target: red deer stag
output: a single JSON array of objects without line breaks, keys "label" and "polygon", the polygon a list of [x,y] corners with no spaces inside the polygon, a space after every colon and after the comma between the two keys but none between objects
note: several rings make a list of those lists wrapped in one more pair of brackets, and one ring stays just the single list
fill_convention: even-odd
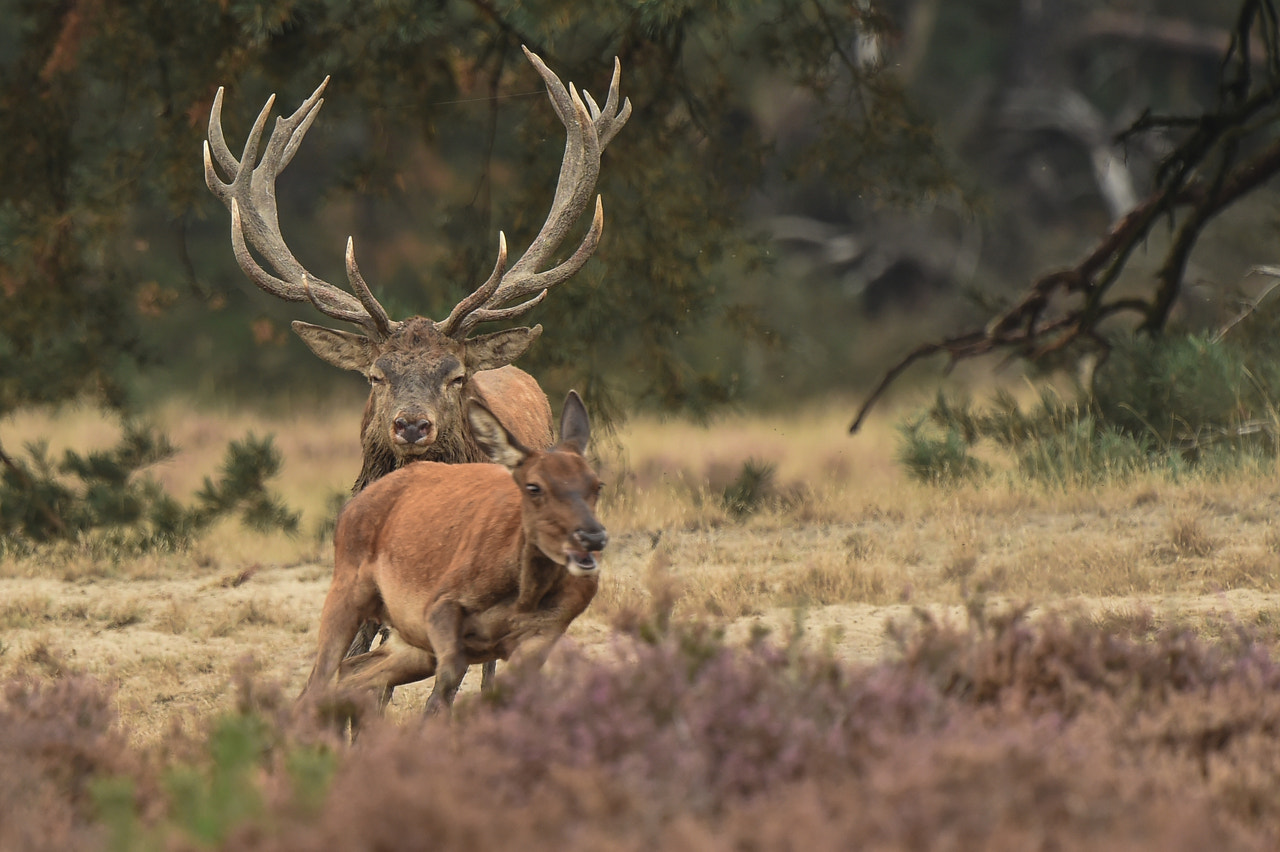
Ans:
[{"label": "red deer stag", "polygon": [[[261,137],[274,102],[274,94],[258,114],[239,160],[230,152],[221,127],[222,89],[218,90],[211,112],[204,158],[206,184],[231,212],[231,240],[236,259],[247,276],[265,292],[289,302],[309,302],[327,317],[357,326],[359,334],[296,321],[291,326],[317,356],[338,367],[363,373],[372,385],[361,428],[363,462],[353,493],[412,460],[431,460],[449,463],[488,461],[469,431],[463,413],[467,400],[481,400],[525,446],[543,448],[551,441],[551,412],[544,393],[532,377],[511,365],[541,334],[541,325],[469,337],[480,324],[519,317],[543,300],[549,290],[574,275],[593,254],[603,230],[602,202],[596,195],[593,222],[577,249],[559,264],[547,268],[567,234],[590,203],[599,172],[601,152],[631,116],[630,99],[619,100],[620,64],[617,59],[605,104],[600,108],[588,93],[566,88],[541,59],[526,48],[524,53],[545,82],[552,105],[567,131],[567,141],[550,215],[522,257],[508,269],[505,236],[500,232],[497,259],[492,275],[439,322],[420,316],[394,322],[374,297],[357,267],[351,238],[346,245],[346,273],[354,295],[307,272],[286,245],[278,223],[275,182],[294,155],[322,105],[327,79],[288,118],[278,117],[259,160]],[[377,627],[367,625],[353,650],[368,650]],[[260,256],[275,274],[263,268],[253,254]]]},{"label": "red deer stag", "polygon": [[[589,437],[589,420],[579,396],[571,390],[562,411],[560,443],[544,452],[523,445],[481,402],[469,401],[467,411],[471,433],[493,460],[503,465],[418,463],[389,474],[354,497],[342,511],[335,532],[335,570],[320,618],[317,656],[299,702],[321,693],[337,673],[341,690],[370,690],[381,695],[395,686],[435,676],[427,713],[448,709],[468,665],[510,658],[514,665],[540,666],[554,644],[597,593],[599,565],[595,555],[607,545],[608,535],[594,513],[601,482],[583,456]],[[372,617],[391,627],[391,637],[372,651],[343,661],[342,656],[361,624]]]}]

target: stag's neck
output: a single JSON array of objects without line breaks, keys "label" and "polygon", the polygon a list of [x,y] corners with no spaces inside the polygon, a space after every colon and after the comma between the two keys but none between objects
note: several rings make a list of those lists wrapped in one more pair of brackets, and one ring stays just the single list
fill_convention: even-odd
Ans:
[{"label": "stag's neck", "polygon": [[368,485],[402,466],[390,447],[366,442],[364,448],[362,469],[352,488],[352,493],[357,494],[365,489]]},{"label": "stag's neck", "polygon": [[522,548],[518,595],[515,608],[517,612],[531,612],[537,609],[545,597],[564,575],[564,568],[550,559],[527,537]]}]

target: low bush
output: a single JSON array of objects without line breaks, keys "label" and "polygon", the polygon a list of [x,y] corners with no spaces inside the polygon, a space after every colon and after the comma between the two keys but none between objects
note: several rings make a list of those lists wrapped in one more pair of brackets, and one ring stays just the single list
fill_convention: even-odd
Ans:
[{"label": "low bush", "polygon": [[50,458],[46,444],[28,444],[25,457],[13,458],[0,453],[4,465],[0,480],[0,554],[54,541],[95,541],[111,551],[129,553],[183,547],[220,517],[238,514],[241,522],[252,529],[296,531],[299,518],[266,485],[280,471],[281,459],[269,436],[260,440],[251,435],[229,444],[218,481],[207,476],[192,505],[182,505],[143,471],[176,453],[165,435],[140,424],[127,424],[118,446],[84,455],[68,449],[60,462]]},{"label": "low bush", "polygon": [[215,720],[203,737],[174,733],[148,750],[129,747],[102,689],[81,678],[8,688],[0,713],[0,753],[12,794],[0,799],[0,845],[68,849],[499,849],[517,842],[523,849],[1017,849],[1271,849],[1280,833],[1279,771],[1273,758],[1280,738],[1280,665],[1243,630],[1212,643],[1175,631],[1126,630],[1052,618],[1033,623],[1015,611],[956,627],[921,616],[897,631],[900,657],[874,666],[850,667],[757,637],[746,647],[727,647],[713,630],[660,620],[635,624],[604,660],[567,653],[540,676],[509,679],[495,695],[460,701],[452,724],[373,722],[350,747],[290,714],[277,692],[243,677],[238,711]]}]

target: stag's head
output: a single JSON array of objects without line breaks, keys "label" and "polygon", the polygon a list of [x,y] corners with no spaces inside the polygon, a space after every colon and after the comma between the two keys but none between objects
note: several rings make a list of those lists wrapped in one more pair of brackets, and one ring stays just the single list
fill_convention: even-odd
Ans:
[{"label": "stag's head", "polygon": [[462,414],[470,379],[476,372],[506,366],[520,356],[541,333],[541,326],[519,328],[460,340],[442,333],[439,324],[420,316],[402,321],[384,340],[297,321],[292,327],[318,357],[335,366],[365,374],[372,388],[364,427],[365,439],[390,448],[400,462],[421,458],[456,462],[464,456]]},{"label": "stag's head", "polygon": [[[559,264],[548,266],[566,235],[590,204],[599,172],[601,152],[631,115],[629,99],[619,100],[620,67],[617,61],[604,107],[598,106],[588,93],[565,87],[537,56],[525,49],[526,56],[545,82],[552,105],[566,129],[567,140],[552,208],[542,228],[521,258],[508,268],[506,240],[500,232],[494,273],[440,321],[418,317],[393,321],[371,292],[356,263],[353,242],[347,241],[346,266],[350,292],[310,274],[287,248],[278,223],[274,181],[293,156],[322,105],[327,78],[291,116],[278,118],[264,149],[259,144],[275,98],[269,99],[254,124],[239,161],[229,150],[221,126],[222,88],[215,97],[204,154],[206,184],[231,210],[231,238],[236,259],[248,277],[263,290],[286,301],[309,302],[327,317],[357,326],[358,332],[342,331],[298,321],[292,326],[315,354],[333,365],[365,374],[372,387],[363,430],[367,468],[370,453],[392,454],[399,463],[420,457],[451,461],[471,460],[458,450],[466,443],[464,409],[469,380],[476,372],[507,366],[524,353],[541,332],[541,325],[473,336],[479,324],[519,317],[541,302],[549,290],[574,275],[593,254],[603,229],[603,205],[596,195],[591,226],[575,251]],[[224,182],[217,167],[230,177]]]},{"label": "stag's head", "polygon": [[524,447],[487,408],[473,400],[467,407],[472,433],[492,460],[509,468],[522,493],[522,515],[526,539],[547,557],[575,576],[594,576],[600,568],[595,556],[608,544],[608,533],[595,514],[601,483],[585,456],[590,431],[587,413],[578,393],[570,391],[566,399],[561,418],[559,443],[544,452]]}]

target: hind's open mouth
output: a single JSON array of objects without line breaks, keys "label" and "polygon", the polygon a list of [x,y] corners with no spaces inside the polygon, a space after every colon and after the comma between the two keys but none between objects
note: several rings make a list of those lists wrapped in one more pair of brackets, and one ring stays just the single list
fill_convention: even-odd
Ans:
[{"label": "hind's open mouth", "polygon": [[580,576],[595,573],[600,568],[594,553],[587,551],[570,550],[566,553],[569,558],[568,567],[571,573]]}]

